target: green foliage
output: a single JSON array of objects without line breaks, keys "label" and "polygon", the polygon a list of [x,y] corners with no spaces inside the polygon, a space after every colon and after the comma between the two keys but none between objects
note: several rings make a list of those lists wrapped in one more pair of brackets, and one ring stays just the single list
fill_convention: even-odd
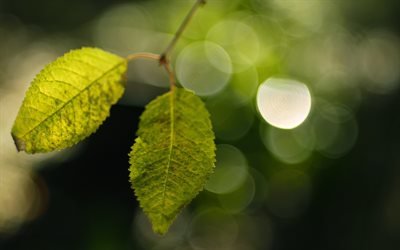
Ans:
[{"label": "green foliage", "polygon": [[[201,99],[189,91],[172,86],[170,91],[150,103],[141,117],[137,139],[130,156],[130,179],[142,207],[151,220],[155,232],[164,234],[182,208],[192,200],[203,188],[208,177],[213,171],[215,159],[214,135],[208,113]],[[127,67],[127,60],[96,48],[84,48],[69,52],[44,68],[36,77],[27,92],[12,129],[12,135],[18,150],[23,150],[29,153],[46,152],[62,149],[74,145],[95,131],[108,116],[111,105],[115,104],[123,94]]]},{"label": "green foliage", "polygon": [[145,112],[141,116],[137,138],[130,154],[130,179],[141,206],[152,222],[154,231],[161,234],[165,233],[181,209],[193,199],[202,189],[209,176],[213,171],[215,159],[215,150],[214,137],[208,112],[203,102],[191,92],[183,89],[173,87],[171,91],[159,97],[147,105]]},{"label": "green foliage", "polygon": [[95,48],[85,48],[69,52],[44,68],[36,77],[27,92],[12,129],[12,136],[19,151],[23,150],[28,153],[45,152],[63,149],[79,142],[94,132],[108,116],[112,105],[119,100],[125,89],[125,76],[128,61],[138,58],[144,58],[156,60],[164,67],[169,75],[171,88],[169,92],[159,97],[150,103],[141,117],[137,138],[130,154],[130,180],[141,206],[152,222],[154,231],[160,234],[165,234],[178,214],[203,188],[209,176],[213,172],[215,160],[215,150],[214,137],[209,114],[203,102],[193,93],[175,86],[175,78],[171,68],[168,54],[175,44],[197,7],[205,2],[198,0],[181,25],[174,38],[163,54],[159,55],[145,52],[129,55],[126,59]]},{"label": "green foliage", "polygon": [[12,129],[12,135],[19,151],[23,150],[29,153],[44,152],[59,150],[74,145],[94,132],[108,116],[111,105],[115,104],[124,93],[125,75],[127,68],[127,60],[96,48],[83,48],[74,50],[66,54],[47,66],[36,76],[27,92]]}]

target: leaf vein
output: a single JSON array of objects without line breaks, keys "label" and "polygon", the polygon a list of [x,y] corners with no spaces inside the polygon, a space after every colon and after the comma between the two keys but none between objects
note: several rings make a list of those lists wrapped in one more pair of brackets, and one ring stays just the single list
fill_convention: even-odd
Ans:
[{"label": "leaf vein", "polygon": [[76,86],[68,82],[62,80],[52,79],[47,79],[45,80],[40,82],[56,83],[59,83],[67,85],[74,88],[75,89],[79,91],[81,91],[81,89],[80,89]]},{"label": "leaf vein", "polygon": [[49,98],[59,101],[63,103],[67,102],[66,101],[58,98],[54,96],[52,96],[43,92],[43,91],[39,89],[40,94],[41,94]]}]

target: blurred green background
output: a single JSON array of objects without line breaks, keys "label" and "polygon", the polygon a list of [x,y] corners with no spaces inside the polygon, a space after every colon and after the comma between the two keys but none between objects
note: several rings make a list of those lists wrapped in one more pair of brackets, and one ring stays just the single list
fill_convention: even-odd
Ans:
[{"label": "blurred green background", "polygon": [[[61,152],[31,156],[16,151],[9,132],[26,90],[34,76],[48,63],[71,49],[87,46],[95,46],[125,56],[131,53],[144,51],[159,53],[165,48],[194,0],[169,0],[127,1],[83,0],[77,1],[55,0],[0,0],[0,250],[35,249],[49,250],[76,249],[90,250],[123,249],[225,249],[229,250],[288,249],[400,249],[400,39],[398,19],[400,1],[394,0],[210,0],[196,15],[172,54],[172,62],[180,83],[200,95],[209,109],[217,139],[217,169],[203,192],[184,210],[166,236],[160,237],[152,233],[149,223],[139,208],[128,181],[128,154],[135,138],[139,115],[150,100],[168,90],[168,77],[156,63],[142,60],[130,63],[128,89],[119,104],[112,108],[110,117],[96,133],[75,147]],[[291,79],[304,83],[311,94],[312,107],[307,119],[294,129],[286,130],[271,126],[264,120],[256,101],[258,87],[271,77]],[[288,87],[289,104],[303,96]],[[277,111],[290,114],[290,105]]]}]

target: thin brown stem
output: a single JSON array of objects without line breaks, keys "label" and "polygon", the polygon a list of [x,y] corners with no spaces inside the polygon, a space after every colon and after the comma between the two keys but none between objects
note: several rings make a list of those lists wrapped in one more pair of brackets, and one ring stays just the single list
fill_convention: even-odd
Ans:
[{"label": "thin brown stem", "polygon": [[161,63],[160,64],[160,66],[162,65],[168,74],[171,88],[175,87],[176,83],[175,77],[173,72],[171,64],[169,62],[163,63],[160,62],[160,61],[160,57],[162,57],[158,54],[156,54],[144,52],[139,52],[141,53],[137,53],[129,55],[126,57],[127,61],[130,61],[141,58],[145,59],[149,59],[157,61]]},{"label": "thin brown stem", "polygon": [[168,63],[168,58],[169,54],[172,50],[181,36],[183,32],[186,28],[197,10],[200,6],[202,6],[206,4],[206,0],[196,0],[196,2],[188,13],[178,29],[174,36],[174,37],[165,50],[161,55],[160,60],[160,64],[163,64]]},{"label": "thin brown stem", "polygon": [[129,61],[133,61],[132,60],[140,58],[156,60],[157,61],[159,61],[161,56],[158,54],[149,53],[145,52],[139,52],[141,53],[137,53],[129,55],[125,58]]},{"label": "thin brown stem", "polygon": [[176,81],[175,76],[173,72],[172,67],[170,63],[167,63],[163,64],[163,65],[169,76],[169,79],[171,91],[176,85]]}]

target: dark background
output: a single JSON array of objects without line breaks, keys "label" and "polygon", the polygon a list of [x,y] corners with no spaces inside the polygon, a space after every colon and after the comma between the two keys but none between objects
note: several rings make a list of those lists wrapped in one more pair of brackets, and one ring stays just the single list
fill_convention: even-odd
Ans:
[{"label": "dark background", "polygon": [[[347,249],[351,250],[362,249],[400,249],[400,117],[400,92],[398,88],[387,95],[367,94],[367,101],[363,101],[354,114],[358,124],[358,139],[352,150],[339,159],[330,159],[317,152],[313,154],[313,162],[322,167],[311,168],[310,173],[313,190],[308,206],[304,213],[294,218],[281,218],[271,213],[265,204],[250,212],[250,215],[267,214],[273,229],[273,239],[268,246],[262,244],[242,249],[272,249],[276,250],[303,249]],[[128,154],[134,141],[139,116],[144,108],[117,104],[111,110],[111,115],[96,133],[87,139],[76,156],[59,162],[48,160],[40,161],[41,167],[36,171],[37,181],[46,183],[47,207],[36,219],[25,223],[15,232],[0,234],[0,250],[39,249],[44,250],[81,249],[154,249],[149,245],[140,243],[138,229],[132,224],[138,205],[128,182]],[[96,18],[104,11],[118,3],[135,1],[106,1],[84,0],[79,1],[51,0],[28,1],[20,0],[0,0],[0,22],[12,25],[14,19],[36,31],[34,36],[51,36],[59,34],[75,38],[90,46],[93,42],[82,27]],[[350,30],[355,32],[373,27],[385,27],[398,35],[400,31],[398,24],[399,0],[343,1],[342,11]],[[257,120],[244,137],[231,143],[241,150],[246,155],[250,165],[257,166],[260,159],[250,157],[258,152],[265,154],[267,158],[271,157],[256,134],[261,120]],[[214,199],[212,194],[204,193],[186,210],[195,211],[200,201]],[[191,249],[184,238],[178,245],[155,249]],[[254,235],[263,242],[263,228]],[[219,138],[216,143],[227,143]],[[158,238],[154,238],[152,244],[156,245]],[[243,9],[247,6],[243,0]]]}]

